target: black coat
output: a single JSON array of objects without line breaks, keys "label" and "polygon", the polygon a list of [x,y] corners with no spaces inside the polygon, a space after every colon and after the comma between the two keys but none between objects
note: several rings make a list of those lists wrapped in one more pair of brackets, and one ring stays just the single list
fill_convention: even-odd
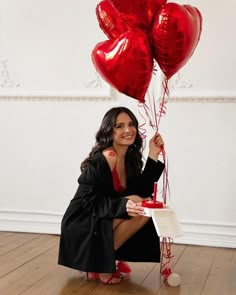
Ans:
[{"label": "black coat", "polygon": [[[112,174],[108,163],[101,152],[97,152],[86,169],[83,171],[78,180],[79,185],[76,193],[74,197],[71,201],[62,219],[58,263],[65,266],[83,271],[94,272],[105,272],[110,273],[116,271],[115,260],[135,261],[144,262],[160,262],[160,242],[151,218],[148,223],[130,238],[116,251],[114,251],[113,236],[113,218],[129,219],[126,209],[126,204],[128,200],[124,196],[136,194],[144,198],[152,196],[154,182],[159,179],[164,168],[164,164],[148,158],[144,170],[140,176],[130,176],[127,180],[127,188],[123,194],[114,191]],[[126,167],[126,175],[131,175],[132,167]]]}]

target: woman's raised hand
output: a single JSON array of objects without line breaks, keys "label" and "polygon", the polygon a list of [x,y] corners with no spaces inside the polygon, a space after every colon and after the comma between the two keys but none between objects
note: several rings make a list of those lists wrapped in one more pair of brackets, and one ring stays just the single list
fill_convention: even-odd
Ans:
[{"label": "woman's raised hand", "polygon": [[161,135],[159,133],[155,133],[153,137],[150,139],[149,144],[149,152],[148,156],[152,159],[156,161],[158,160],[158,157],[161,152],[161,151],[164,147],[164,142]]}]

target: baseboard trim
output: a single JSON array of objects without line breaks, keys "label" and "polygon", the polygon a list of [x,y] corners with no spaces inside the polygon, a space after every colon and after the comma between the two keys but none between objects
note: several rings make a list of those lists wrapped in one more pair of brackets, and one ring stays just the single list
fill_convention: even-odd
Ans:
[{"label": "baseboard trim", "polygon": [[[179,237],[174,240],[174,243],[198,245],[218,247],[236,248],[236,224],[227,224],[197,221],[181,221],[181,224],[183,232],[183,237]],[[15,211],[9,210],[0,210],[0,231],[25,232],[52,234],[60,234],[60,228],[62,217],[63,215],[59,213],[47,212]]]},{"label": "baseboard trim", "polygon": [[216,223],[205,221],[181,221],[181,225],[183,230],[183,237],[179,237],[175,239],[175,243],[187,244],[198,245],[218,247],[236,248],[236,224],[224,223]]},{"label": "baseboard trim", "polygon": [[0,210],[0,231],[26,232],[37,233],[56,234],[60,234],[60,225],[62,217],[62,214],[55,213],[49,212],[44,212],[22,211]]}]

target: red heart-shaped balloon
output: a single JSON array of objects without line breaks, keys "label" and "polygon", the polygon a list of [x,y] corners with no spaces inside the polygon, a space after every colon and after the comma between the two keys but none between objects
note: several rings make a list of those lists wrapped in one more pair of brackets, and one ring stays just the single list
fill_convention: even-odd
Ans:
[{"label": "red heart-shaped balloon", "polygon": [[189,5],[181,5],[174,3],[166,3],[159,11],[155,18],[152,31],[152,35],[153,55],[167,79],[170,79],[180,68],[184,66],[193,53],[198,43],[202,29],[202,17],[198,9]]},{"label": "red heart-shaped balloon", "polygon": [[92,52],[92,60],[96,69],[102,78],[114,87],[119,91],[144,103],[146,93],[151,79],[153,67],[153,59],[149,41],[146,34],[142,30],[134,29],[136,30],[131,30],[124,33],[114,40],[108,40],[97,44]]},{"label": "red heart-shaped balloon", "polygon": [[118,37],[123,33],[130,29],[131,27],[122,17],[118,10],[115,7],[111,1],[105,0],[99,3],[96,8],[96,13],[99,24],[100,27],[103,31],[108,37],[110,39],[114,39]]},{"label": "red heart-shaped balloon", "polygon": [[161,6],[167,2],[167,0],[110,0],[114,5],[123,17],[124,20],[133,27],[139,28],[147,32],[151,31],[152,24],[155,16],[161,7]]}]

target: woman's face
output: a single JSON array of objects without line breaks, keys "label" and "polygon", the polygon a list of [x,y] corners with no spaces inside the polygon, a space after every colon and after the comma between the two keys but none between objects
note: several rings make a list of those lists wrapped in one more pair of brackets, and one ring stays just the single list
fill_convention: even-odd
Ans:
[{"label": "woman's face", "polygon": [[115,126],[113,130],[113,145],[117,145],[128,146],[133,144],[135,140],[137,132],[137,130],[134,124],[135,124],[127,113],[121,112],[117,117]]}]

